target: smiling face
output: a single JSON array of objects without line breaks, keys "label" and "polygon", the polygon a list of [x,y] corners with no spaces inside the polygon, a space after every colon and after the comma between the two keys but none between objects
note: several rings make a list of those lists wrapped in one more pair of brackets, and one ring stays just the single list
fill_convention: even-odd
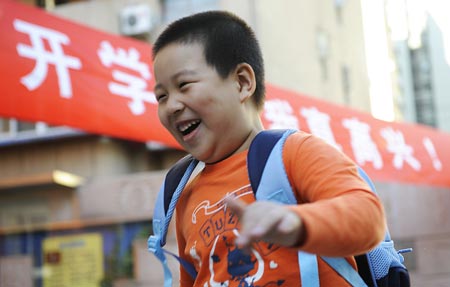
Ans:
[{"label": "smiling face", "polygon": [[239,66],[225,78],[220,77],[214,68],[208,65],[203,55],[203,46],[198,43],[183,44],[179,43],[171,43],[158,52],[154,61],[154,69],[156,82],[155,93],[158,103],[158,113],[160,121],[164,126],[186,150],[196,158],[207,163],[214,163],[248,147],[249,141],[261,128],[259,121],[255,119],[257,112],[250,98],[254,91],[254,75],[251,68],[245,64]]}]

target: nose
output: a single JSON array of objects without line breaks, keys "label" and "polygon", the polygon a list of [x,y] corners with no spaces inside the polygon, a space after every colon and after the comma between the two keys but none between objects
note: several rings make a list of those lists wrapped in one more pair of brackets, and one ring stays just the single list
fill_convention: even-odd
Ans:
[{"label": "nose", "polygon": [[184,109],[184,104],[180,98],[177,94],[173,94],[168,97],[168,102],[167,100],[166,107],[167,111],[170,115],[179,113],[180,112]]}]

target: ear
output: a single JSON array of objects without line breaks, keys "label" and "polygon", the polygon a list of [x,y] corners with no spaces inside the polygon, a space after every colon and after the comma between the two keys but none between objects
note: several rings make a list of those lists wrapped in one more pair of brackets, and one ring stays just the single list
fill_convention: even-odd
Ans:
[{"label": "ear", "polygon": [[256,81],[255,74],[253,69],[249,64],[245,63],[241,63],[237,65],[236,69],[236,73],[235,73],[240,95],[240,99],[242,103],[243,102],[250,98],[254,93],[256,89]]}]

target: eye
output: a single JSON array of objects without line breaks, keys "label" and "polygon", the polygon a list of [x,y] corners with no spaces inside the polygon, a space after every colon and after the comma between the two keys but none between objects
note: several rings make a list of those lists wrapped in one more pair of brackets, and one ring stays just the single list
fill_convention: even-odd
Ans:
[{"label": "eye", "polygon": [[161,102],[164,98],[166,98],[167,95],[165,94],[159,94],[161,95],[156,95],[156,98],[157,102]]},{"label": "eye", "polygon": [[179,84],[179,88],[181,89],[190,83],[188,82],[182,82]]}]

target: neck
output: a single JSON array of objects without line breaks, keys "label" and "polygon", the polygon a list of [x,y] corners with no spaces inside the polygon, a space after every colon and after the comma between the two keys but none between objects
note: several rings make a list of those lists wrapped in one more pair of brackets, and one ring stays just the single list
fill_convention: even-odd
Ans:
[{"label": "neck", "polygon": [[232,154],[235,154],[248,149],[252,141],[257,134],[264,129],[261,121],[259,117],[257,118],[259,119],[255,119],[251,129],[243,142]]},{"label": "neck", "polygon": [[239,146],[224,157],[221,159],[217,161],[213,162],[209,162],[205,163],[208,165],[213,164],[220,162],[225,159],[230,157],[231,156],[239,153],[243,151],[248,149],[253,139],[260,130],[261,132],[261,129],[254,128],[250,130],[250,132],[246,135],[245,139],[240,146]]}]

